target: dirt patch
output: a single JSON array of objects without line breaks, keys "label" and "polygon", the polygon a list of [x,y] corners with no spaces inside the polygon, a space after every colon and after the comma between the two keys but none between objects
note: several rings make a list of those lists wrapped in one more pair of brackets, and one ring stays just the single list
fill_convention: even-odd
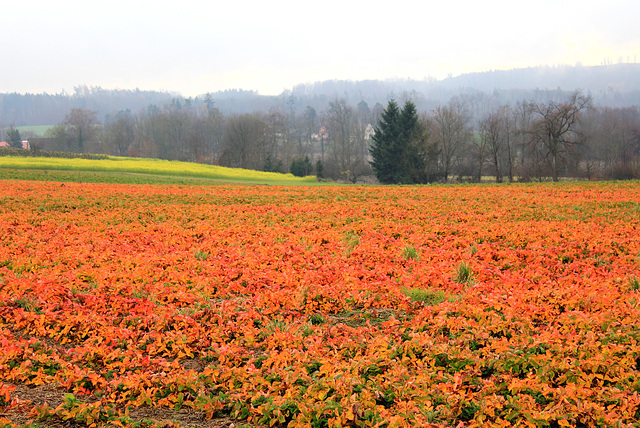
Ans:
[{"label": "dirt patch", "polygon": [[199,359],[186,359],[184,360],[180,360],[179,363],[184,370],[187,371],[192,370],[197,373],[201,373],[206,367],[208,363]]},{"label": "dirt patch", "polygon": [[397,319],[403,319],[408,315],[402,311],[388,308],[370,308],[372,309],[355,310],[342,312],[335,314],[327,314],[326,316],[328,321],[332,324],[345,324],[351,327],[358,327],[364,325],[368,321],[373,325],[380,324],[389,320],[392,316]]},{"label": "dirt patch", "polygon": [[15,337],[23,340],[28,341],[33,339],[44,344],[51,349],[57,352],[62,354],[67,351],[82,345],[82,343],[75,342],[71,341],[64,344],[60,343],[54,339],[49,337],[30,335],[22,331],[24,330],[16,330],[9,328],[9,330]]},{"label": "dirt patch", "polygon": [[151,419],[155,421],[171,421],[176,422],[182,427],[207,428],[232,428],[244,425],[257,428],[259,426],[248,424],[244,421],[239,421],[228,418],[218,418],[207,420],[204,412],[188,409],[175,410],[167,408],[158,408],[143,407],[139,408],[133,408],[129,410],[129,415],[133,420],[140,421],[147,419]]},{"label": "dirt patch", "polygon": [[33,387],[21,384],[14,384],[6,383],[7,385],[11,385],[15,387],[15,390],[10,394],[14,397],[31,402],[37,405],[43,405],[45,402],[54,407],[63,402],[66,392],[53,384],[47,384]]},{"label": "dirt patch", "polygon": [[[241,426],[257,428],[261,426],[228,418],[216,418],[207,420],[205,412],[186,408],[178,410],[164,407],[129,407],[129,417],[135,421],[152,420],[156,422],[176,422],[182,427],[207,428],[232,428]],[[27,416],[34,405],[42,405],[46,403],[53,409],[63,403],[67,392],[53,384],[31,387],[21,384],[7,384],[14,386],[13,397],[26,402],[20,406],[0,415],[9,418],[12,422],[22,425],[26,424],[29,420]],[[38,425],[42,427],[68,428],[85,427],[85,425],[72,421],[50,420],[46,421],[37,421]],[[77,397],[81,402],[94,402],[99,400],[95,397],[82,395]],[[125,409],[120,409],[123,413]]]},{"label": "dirt patch", "polygon": [[53,384],[31,387],[21,384],[12,384],[4,382],[16,388],[11,394],[12,398],[18,399],[26,402],[20,405],[19,408],[13,408],[4,415],[14,422],[22,425],[26,423],[28,414],[33,405],[40,405],[47,403],[51,406],[56,406],[62,402],[64,398],[64,393]]}]

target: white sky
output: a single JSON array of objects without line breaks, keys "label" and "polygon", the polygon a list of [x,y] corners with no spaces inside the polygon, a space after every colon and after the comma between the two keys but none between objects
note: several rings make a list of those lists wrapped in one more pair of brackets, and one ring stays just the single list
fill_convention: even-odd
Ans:
[{"label": "white sky", "polygon": [[524,4],[520,1],[486,0],[395,1],[323,0],[318,2],[279,0],[172,1],[114,0],[106,2],[57,0],[35,1],[21,0],[3,3],[0,30],[0,92],[72,92],[74,87],[83,84],[111,89],[142,89],[176,91],[187,97],[232,88],[258,91],[262,94],[277,94],[298,84],[333,79],[439,78],[468,72],[545,65],[598,65],[608,60],[614,63],[640,61],[640,0],[537,0]]}]

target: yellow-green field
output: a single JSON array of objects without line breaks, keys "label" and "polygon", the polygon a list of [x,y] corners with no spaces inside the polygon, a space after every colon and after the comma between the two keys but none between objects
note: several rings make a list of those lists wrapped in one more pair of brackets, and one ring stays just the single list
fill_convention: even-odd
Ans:
[{"label": "yellow-green field", "polygon": [[[274,173],[193,163],[139,158],[112,157],[102,160],[54,158],[48,157],[25,157],[3,156],[0,160],[0,178],[33,179],[42,179],[42,171],[91,172],[98,174],[107,181],[114,181],[112,174],[132,174],[150,176],[159,176],[159,181],[163,183],[176,179],[189,180],[194,179],[200,185],[204,180],[211,181],[259,184],[311,185],[318,184],[315,175],[302,178],[287,174]],[[76,181],[74,180],[62,179],[61,181]]]}]

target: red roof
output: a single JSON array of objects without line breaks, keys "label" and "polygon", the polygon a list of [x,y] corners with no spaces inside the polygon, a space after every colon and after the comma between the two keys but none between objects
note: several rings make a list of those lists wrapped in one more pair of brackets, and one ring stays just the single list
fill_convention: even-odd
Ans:
[{"label": "red roof", "polygon": [[[22,148],[24,149],[28,149],[29,147],[28,141],[22,141]],[[4,141],[0,142],[0,147],[10,147],[10,144],[7,142]]]}]

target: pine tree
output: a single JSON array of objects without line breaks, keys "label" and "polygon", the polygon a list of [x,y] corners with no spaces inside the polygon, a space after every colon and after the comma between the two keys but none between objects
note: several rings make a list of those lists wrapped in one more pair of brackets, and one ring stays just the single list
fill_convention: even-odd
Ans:
[{"label": "pine tree", "polygon": [[382,113],[382,117],[372,137],[373,143],[370,150],[373,159],[371,163],[377,178],[382,184],[404,184],[423,183],[428,180],[424,170],[427,160],[427,139],[425,129],[418,117],[415,104],[408,100],[401,111],[395,101],[391,100],[386,110]]},{"label": "pine tree", "polygon": [[6,137],[10,147],[15,148],[22,148],[22,138],[20,134],[19,130],[12,125],[8,131],[6,131]]},{"label": "pine tree", "polygon": [[421,155],[421,146],[424,142],[424,130],[419,121],[415,104],[411,101],[407,101],[402,110],[400,118],[401,131],[400,142],[402,146],[402,158],[399,164],[401,171],[398,172],[399,183],[408,184],[424,182],[422,175],[422,171],[424,171],[424,160]]},{"label": "pine tree", "polygon": [[372,137],[372,144],[370,151],[372,158],[371,165],[379,182],[385,184],[389,184],[398,183],[397,178],[398,172],[397,163],[401,159],[402,155],[400,147],[400,136],[401,132],[400,119],[400,111],[395,100],[390,100],[388,106],[383,112]]},{"label": "pine tree", "polygon": [[290,169],[291,174],[298,177],[303,177],[307,176],[311,173],[313,168],[310,160],[308,156],[306,156],[303,158],[294,159],[291,164]]}]

